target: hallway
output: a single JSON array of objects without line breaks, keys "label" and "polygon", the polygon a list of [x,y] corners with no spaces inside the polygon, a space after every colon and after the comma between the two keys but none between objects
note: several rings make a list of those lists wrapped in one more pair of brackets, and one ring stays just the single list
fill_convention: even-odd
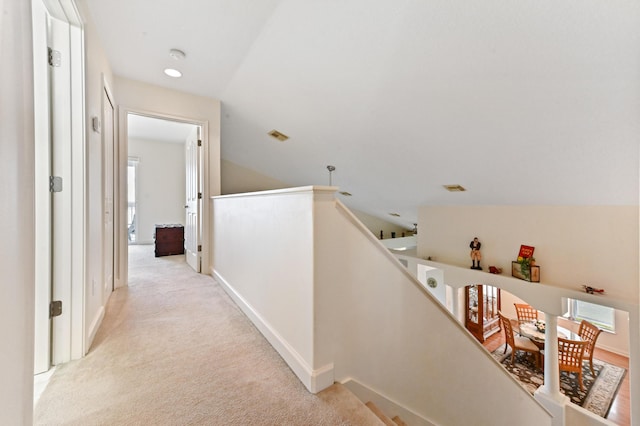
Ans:
[{"label": "hallway", "polygon": [[337,425],[362,424],[345,409],[331,389],[315,395],[309,393],[276,352],[211,277],[194,273],[186,264],[183,256],[154,257],[153,246],[134,245],[130,247],[129,287],[116,290],[109,301],[103,323],[88,354],[85,358],[58,367],[37,405],[33,423],[40,425],[108,425],[141,424],[167,425],[186,424],[264,425],[287,424],[292,425],[315,424]]}]

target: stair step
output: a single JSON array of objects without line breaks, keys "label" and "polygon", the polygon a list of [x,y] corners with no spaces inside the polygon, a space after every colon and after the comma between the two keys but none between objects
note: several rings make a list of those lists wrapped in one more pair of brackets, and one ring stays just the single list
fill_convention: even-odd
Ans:
[{"label": "stair step", "polygon": [[325,402],[329,406],[333,407],[334,412],[343,419],[344,423],[340,424],[359,425],[383,425],[382,421],[360,400],[347,388],[343,385],[339,383],[335,384],[317,394],[318,398]]},{"label": "stair step", "polygon": [[398,416],[396,416],[392,418],[392,421],[395,422],[396,425],[401,426],[407,426],[407,424]]},{"label": "stair step", "polygon": [[390,418],[384,414],[380,408],[376,406],[373,402],[370,401],[365,404],[386,426],[397,426],[397,423],[396,423]]}]

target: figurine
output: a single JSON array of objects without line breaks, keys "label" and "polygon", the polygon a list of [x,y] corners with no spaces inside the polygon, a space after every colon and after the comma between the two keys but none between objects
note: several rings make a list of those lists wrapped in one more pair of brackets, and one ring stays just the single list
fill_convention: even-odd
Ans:
[{"label": "figurine", "polygon": [[[480,265],[480,261],[482,257],[480,252],[481,244],[476,236],[470,243],[469,247],[471,248],[470,256],[472,260],[472,265],[471,269],[482,270],[482,268]],[[476,264],[477,261],[477,266]]]},{"label": "figurine", "polygon": [[489,272],[493,274],[501,274],[503,269],[495,266],[490,266],[489,268]]},{"label": "figurine", "polygon": [[589,286],[584,285],[582,286],[586,293],[592,294],[597,293],[601,294],[604,293],[604,289],[600,289]]}]

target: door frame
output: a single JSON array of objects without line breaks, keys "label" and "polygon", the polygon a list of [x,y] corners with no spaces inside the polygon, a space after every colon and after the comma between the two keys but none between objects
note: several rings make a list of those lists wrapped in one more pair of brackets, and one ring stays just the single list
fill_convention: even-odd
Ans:
[{"label": "door frame", "polygon": [[[110,263],[111,270],[110,273],[111,278],[110,283],[103,282],[101,288],[103,295],[102,305],[105,307],[109,297],[114,290],[119,270],[116,260],[118,257],[118,236],[117,227],[118,197],[116,197],[118,185],[118,146],[116,137],[117,133],[117,114],[115,100],[113,94],[103,74],[102,79],[101,106],[102,112],[101,123],[102,121],[101,138],[103,148],[102,155],[102,212],[103,216],[102,229],[102,234],[103,256],[102,263],[103,267],[101,277],[103,281],[106,277],[105,264]],[[111,253],[106,253],[104,247],[107,237],[104,220],[107,213],[107,207],[105,199],[109,194],[106,193],[107,185],[110,178],[111,182],[111,206],[110,206],[112,241],[111,242]],[[104,110],[105,102],[109,103],[112,109],[111,124],[111,144],[108,146],[106,142],[107,132],[107,122]],[[107,158],[110,154],[111,158],[111,164],[110,177],[105,167],[108,163]],[[107,256],[111,256],[111,261],[107,262]],[[110,152],[106,151],[109,146]],[[94,340],[92,335],[90,340]]]},{"label": "door frame", "polygon": [[[34,350],[34,373],[39,374],[48,371],[51,367],[51,321],[48,314],[49,305],[51,301],[52,279],[51,275],[52,261],[51,237],[52,232],[51,207],[51,191],[41,184],[35,186],[35,243],[34,264],[40,266],[35,269],[35,327]],[[51,15],[41,0],[34,0],[32,4],[34,64],[34,112],[35,143],[34,147],[35,159],[35,182],[46,182],[51,174],[50,94],[49,67],[44,54],[37,55],[49,46],[48,21]]]},{"label": "door frame", "polygon": [[[50,17],[59,21],[65,28],[62,43],[68,58],[62,57],[64,73],[61,79],[66,82],[61,92],[62,99],[58,99],[49,91],[47,100],[41,99],[42,91],[35,103],[48,102],[56,113],[51,119],[53,144],[52,151],[60,149],[56,144],[64,143],[52,173],[63,177],[63,192],[56,193],[58,205],[53,207],[55,218],[51,223],[52,241],[52,282],[49,286],[40,282],[36,286],[37,310],[48,309],[48,303],[52,300],[62,300],[63,314],[51,320],[51,353],[50,364],[54,365],[83,357],[85,353],[84,324],[84,288],[86,264],[86,199],[85,110],[84,28],[81,17],[74,0],[42,1],[42,5]],[[56,126],[64,131],[55,139]],[[34,338],[43,339],[43,333],[35,333]],[[35,53],[43,55],[47,52]]]},{"label": "door frame", "polygon": [[199,219],[199,226],[202,231],[201,239],[202,247],[201,257],[203,264],[208,257],[208,245],[209,239],[206,231],[208,228],[204,221],[208,214],[206,198],[209,193],[208,178],[209,122],[192,118],[118,105],[118,112],[119,145],[118,160],[119,173],[118,198],[119,205],[118,216],[124,219],[118,221],[118,237],[120,278],[117,282],[116,287],[128,286],[128,249],[126,215],[127,201],[127,175],[128,153],[128,114],[134,114],[154,118],[185,123],[200,126],[201,130],[202,149],[201,153],[202,157],[200,175],[202,182],[203,201]]}]

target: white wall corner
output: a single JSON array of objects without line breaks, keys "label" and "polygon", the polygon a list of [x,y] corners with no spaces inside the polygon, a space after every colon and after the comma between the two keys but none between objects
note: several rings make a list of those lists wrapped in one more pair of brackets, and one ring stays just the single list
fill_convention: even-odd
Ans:
[{"label": "white wall corner", "polygon": [[330,363],[318,369],[313,370],[310,377],[310,382],[308,386],[306,386],[310,392],[315,394],[329,387],[334,384],[334,364]]},{"label": "white wall corner", "polygon": [[312,369],[309,365],[293,347],[230,285],[215,268],[212,268],[212,275],[227,293],[280,355],[298,378],[311,393],[317,393],[330,386],[334,383],[334,367],[332,363],[326,365],[318,369]]}]

